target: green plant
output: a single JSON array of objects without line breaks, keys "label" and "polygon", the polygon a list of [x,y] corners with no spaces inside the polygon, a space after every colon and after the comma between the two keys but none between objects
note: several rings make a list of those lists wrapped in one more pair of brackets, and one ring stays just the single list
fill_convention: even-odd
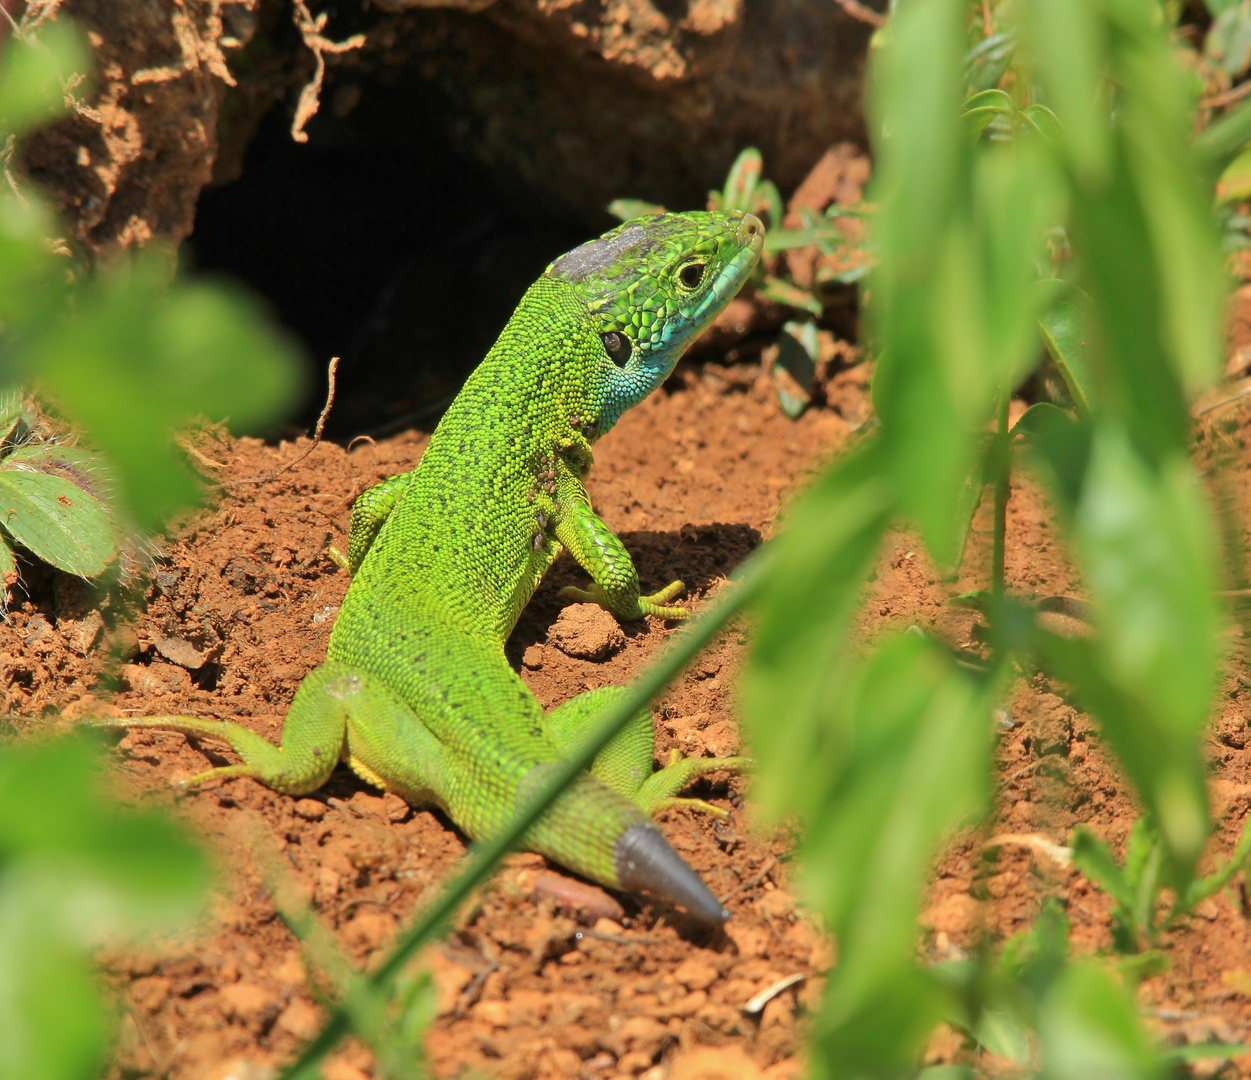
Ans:
[{"label": "green plant", "polygon": [[1128,837],[1123,861],[1118,863],[1107,845],[1082,825],[1075,828],[1071,842],[1074,863],[1083,874],[1113,899],[1112,930],[1114,948],[1121,953],[1132,954],[1152,945],[1159,931],[1172,925],[1197,904],[1214,895],[1227,885],[1235,873],[1248,870],[1248,858],[1251,854],[1251,824],[1245,827],[1231,855],[1210,874],[1192,879],[1184,891],[1175,895],[1167,911],[1159,916],[1164,848],[1162,839],[1147,815],[1138,819]]},{"label": "green plant", "polygon": [[[12,569],[12,541],[68,571],[91,577],[103,570],[114,549],[116,532],[97,490],[101,466],[78,447],[34,436],[42,425],[18,383],[39,383],[109,458],[110,498],[127,518],[149,528],[197,495],[193,477],[173,443],[172,430],[197,413],[256,424],[276,415],[296,390],[294,353],[251,303],[229,287],[172,281],[168,258],[156,252],[95,269],[70,254],[49,207],[12,169],[17,137],[64,111],[66,95],[89,65],[82,34],[67,20],[42,23],[50,7],[34,4],[0,52],[0,457],[0,570]],[[8,729],[0,739],[0,1074],[14,1080],[82,1080],[99,1075],[115,1023],[93,971],[92,952],[106,943],[185,925],[200,911],[210,877],[208,863],[179,826],[153,811],[126,811],[100,792],[96,748],[80,739],[28,743]]]}]

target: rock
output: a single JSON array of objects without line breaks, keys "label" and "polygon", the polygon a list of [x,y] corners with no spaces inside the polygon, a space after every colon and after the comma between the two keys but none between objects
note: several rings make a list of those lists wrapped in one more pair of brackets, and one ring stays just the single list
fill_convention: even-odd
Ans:
[{"label": "rock", "polygon": [[693,957],[682,962],[673,972],[674,977],[678,982],[689,990],[707,990],[718,977],[718,973],[715,967],[708,963],[697,958]]},{"label": "rock", "polygon": [[763,1074],[759,1067],[737,1046],[713,1047],[701,1048],[680,1056],[673,1062],[669,1075],[669,1080],[763,1080]]},{"label": "rock", "polygon": [[248,1023],[259,1021],[267,1012],[277,1004],[277,996],[271,991],[256,984],[245,982],[238,982],[222,988],[220,992],[223,1002],[223,1011],[229,1016],[236,1016]]},{"label": "rock", "polygon": [[121,665],[119,675],[124,685],[129,689],[142,694],[155,696],[189,692],[192,685],[190,677],[186,670],[179,666],[154,662],[148,665],[130,664]]},{"label": "rock", "polygon": [[307,1040],[313,1037],[320,1028],[323,1019],[321,1009],[303,997],[295,997],[282,1011],[275,1022],[275,1027],[292,1035],[301,1040]]},{"label": "rock", "polygon": [[363,910],[354,916],[343,929],[344,940],[348,947],[372,951],[386,943],[394,934],[398,924],[394,916],[385,911],[373,910]]},{"label": "rock", "polygon": [[444,948],[436,948],[426,951],[425,960],[430,968],[435,989],[437,1005],[437,1015],[442,1016],[449,1014],[454,1010],[462,993],[474,978],[474,972],[448,955]]},{"label": "rock", "polygon": [[629,196],[653,199],[677,208],[702,205],[709,185],[720,180],[742,146],[755,145],[763,152],[766,174],[784,190],[793,188],[829,145],[859,135],[864,56],[871,29],[825,4],[774,3],[770,0],[702,0],[678,5],[661,0],[625,0],[595,5],[514,0],[461,3],[462,11],[431,10],[427,0],[375,0],[378,6],[406,13],[403,24],[412,48],[407,67],[425,70],[450,104],[449,116],[440,119],[451,137],[476,156],[526,178],[585,216],[599,212],[612,199]]},{"label": "rock", "polygon": [[491,1000],[493,1001],[479,1001],[471,1008],[471,1015],[476,1019],[495,1027],[500,1028],[507,1026],[509,1018],[508,1003],[501,1001]]},{"label": "rock", "polygon": [[132,983],[130,990],[131,999],[136,1007],[151,1013],[157,1012],[169,998],[171,983],[170,979],[160,976],[150,976],[137,979]]},{"label": "rock", "polygon": [[924,926],[938,932],[957,935],[972,929],[976,925],[980,909],[980,903],[967,893],[955,893],[931,905],[921,916],[919,921]]},{"label": "rock", "polygon": [[294,813],[301,818],[308,821],[319,821],[324,817],[327,811],[326,804],[317,800],[305,798],[298,800],[293,806]]},{"label": "rock", "polygon": [[63,630],[68,646],[80,656],[85,656],[96,643],[104,627],[103,615],[94,609],[78,620],[67,620]]},{"label": "rock", "polygon": [[548,641],[567,655],[577,658],[595,661],[605,660],[621,649],[625,643],[624,633],[614,617],[595,604],[573,604],[564,608],[548,633]]},{"label": "rock", "polygon": [[67,704],[61,711],[61,718],[68,722],[75,722],[87,718],[100,718],[119,717],[126,714],[121,709],[110,703],[102,701],[94,695],[87,694]]},{"label": "rock", "polygon": [[152,631],[150,636],[153,644],[159,654],[173,663],[190,671],[198,671],[206,662],[214,661],[220,657],[222,649],[220,640],[214,641],[205,641],[203,647],[198,647],[185,637],[165,634],[158,631]]}]

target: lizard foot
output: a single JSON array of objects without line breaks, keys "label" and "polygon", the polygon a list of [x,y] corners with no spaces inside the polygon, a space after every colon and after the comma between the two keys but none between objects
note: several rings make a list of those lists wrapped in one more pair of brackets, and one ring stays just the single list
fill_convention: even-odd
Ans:
[{"label": "lizard foot", "polygon": [[702,800],[677,797],[678,793],[698,776],[711,772],[724,771],[736,774],[744,773],[754,765],[754,761],[747,756],[683,758],[676,749],[670,751],[668,763],[645,780],[632,800],[649,815],[665,807],[679,806],[725,818],[727,812]]},{"label": "lizard foot", "polygon": [[685,587],[682,581],[674,581],[664,588],[648,596],[640,596],[635,603],[635,611],[621,610],[619,604],[615,605],[602,587],[597,583],[593,583],[586,589],[568,585],[559,591],[558,596],[563,599],[596,604],[623,621],[632,621],[651,615],[664,619],[680,621],[690,616],[685,607],[667,605],[669,601],[684,591]]}]

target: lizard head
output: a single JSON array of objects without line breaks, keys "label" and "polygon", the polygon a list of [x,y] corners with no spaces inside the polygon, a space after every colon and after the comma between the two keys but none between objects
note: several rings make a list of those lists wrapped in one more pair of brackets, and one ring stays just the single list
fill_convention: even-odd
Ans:
[{"label": "lizard head", "polygon": [[756,216],[739,212],[686,212],[638,217],[560,257],[547,268],[546,276],[570,283],[580,296],[604,348],[590,389],[597,404],[599,431],[607,431],[625,410],[638,403],[666,379],[685,350],[738,292],[759,261],[765,230]]}]

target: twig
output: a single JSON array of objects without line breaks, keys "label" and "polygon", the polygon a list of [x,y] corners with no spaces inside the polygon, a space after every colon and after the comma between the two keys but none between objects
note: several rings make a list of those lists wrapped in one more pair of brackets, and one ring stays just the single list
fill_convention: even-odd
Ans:
[{"label": "twig", "polygon": [[1248,80],[1231,89],[1202,100],[1199,103],[1201,108],[1217,108],[1226,106],[1237,102],[1251,94],[1251,80]]},{"label": "twig", "polygon": [[1203,407],[1199,409],[1195,410],[1195,416],[1201,416],[1217,409],[1233,403],[1251,394],[1251,383],[1235,393]]},{"label": "twig", "polygon": [[453,1014],[454,1017],[460,1017],[474,1004],[481,993],[487,979],[493,973],[500,968],[498,959],[492,959],[484,969],[476,974],[468,985],[458,998]]},{"label": "twig", "polygon": [[227,464],[208,457],[195,448],[188,438],[181,436],[176,440],[182,450],[206,468],[221,469],[228,468]]},{"label": "twig", "polygon": [[248,478],[238,482],[242,483],[262,483],[267,482],[288,471],[305,458],[315,449],[321,440],[327,419],[335,398],[337,368],[341,359],[337,356],[331,358],[328,368],[328,392],[324,406],[315,425],[311,442],[303,451],[285,465],[263,476]]},{"label": "twig", "polygon": [[744,1005],[741,1011],[750,1015],[762,1012],[768,1002],[786,990],[807,978],[806,973],[798,973],[780,979],[764,990],[757,994]]},{"label": "twig", "polygon": [[1072,866],[1073,849],[1060,845],[1039,834],[997,834],[986,841],[984,847],[1014,846],[1027,848],[1038,854],[1044,855],[1063,867]]},{"label": "twig", "polygon": [[42,23],[55,17],[63,0],[28,0],[20,25],[21,36],[25,37],[37,30]]},{"label": "twig", "polygon": [[291,130],[292,140],[302,143],[309,141],[304,127],[320,109],[320,95],[326,71],[325,54],[341,54],[363,46],[366,40],[366,34],[355,34],[341,42],[335,42],[321,35],[329,16],[324,12],[313,18],[304,0],[294,0],[293,19],[306,47],[313,53],[315,60],[314,76],[301,90]]},{"label": "twig", "polygon": [[773,870],[777,864],[777,856],[770,856],[764,868],[753,877],[742,883],[719,899],[719,903],[724,907],[732,897],[761,883]]},{"label": "twig", "polygon": [[845,13],[854,19],[876,28],[880,28],[886,24],[887,18],[880,13],[875,11],[856,0],[833,0]]}]

